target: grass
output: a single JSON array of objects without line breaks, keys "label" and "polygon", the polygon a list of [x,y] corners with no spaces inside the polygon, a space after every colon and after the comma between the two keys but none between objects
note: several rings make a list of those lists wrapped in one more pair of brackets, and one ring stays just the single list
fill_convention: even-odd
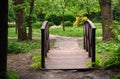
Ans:
[{"label": "grass", "polygon": [[[8,28],[8,37],[17,37],[17,33],[15,33],[15,28]],[[41,35],[41,30],[36,28],[33,28],[33,37],[40,37]]]},{"label": "grass", "polygon": [[[83,26],[77,27],[76,28],[71,26],[72,27],[65,27],[65,31],[64,32],[62,28],[50,28],[50,34],[58,35],[62,36],[66,36],[79,37],[83,37]],[[101,23],[95,23],[96,29],[96,35],[97,37],[101,37],[102,36],[102,32]]]},{"label": "grass", "polygon": [[81,27],[76,27],[78,28],[72,27],[65,27],[65,31],[64,32],[62,28],[50,28],[49,32],[50,30],[50,34],[58,35],[63,36],[67,36],[78,37],[82,37],[83,35],[83,28]]},{"label": "grass", "polygon": [[[83,26],[77,27],[77,28],[70,26],[72,27],[65,27],[66,32],[65,30],[64,32],[62,28],[51,28],[49,29],[50,33],[51,34],[63,36],[67,36],[78,37],[83,37]],[[94,24],[96,27],[96,36],[98,37],[102,36],[102,28],[101,23],[94,23]],[[9,28],[8,31],[8,37],[17,37],[17,33],[15,33],[15,28]],[[33,37],[40,37],[41,35],[41,30],[36,28],[33,28]]]},{"label": "grass", "polygon": [[41,43],[40,42],[42,41],[38,40],[26,41],[21,42],[17,42],[16,38],[15,40],[12,39],[11,41],[9,38],[8,45],[8,53],[22,53],[31,52],[35,50],[36,49],[40,49],[41,47]]},{"label": "grass", "polygon": [[[119,43],[113,42],[115,41],[104,42],[100,40],[96,40],[96,49],[97,55],[96,59],[98,62],[98,64],[102,62],[103,64],[105,61],[106,60],[102,61],[101,58],[102,57],[104,59],[108,58],[109,57],[114,53],[115,53],[115,52],[118,48],[119,47],[120,47]],[[65,31],[64,32],[62,28],[51,28],[49,29],[50,33],[51,34],[63,36],[67,36],[78,37],[83,37],[83,26],[77,27],[77,28],[70,26],[72,27],[65,27]],[[29,42],[21,42],[21,46],[20,44],[16,44],[16,47],[23,46],[24,46],[26,47],[22,47],[20,48],[24,48],[28,50],[36,49],[36,47],[40,48],[40,41],[31,41]],[[96,27],[96,37],[101,37],[102,35],[102,28],[101,23],[94,23],[94,24]],[[42,30],[33,28],[33,37],[40,37],[41,31]],[[11,37],[17,37],[17,34],[15,34],[14,30],[15,32],[14,28],[9,28],[9,32],[8,36]],[[15,39],[14,41],[13,39],[13,42],[17,43]],[[11,39],[10,41],[12,42],[12,41]],[[11,46],[13,46],[12,44]],[[16,49],[18,48],[14,48]],[[100,55],[101,57],[99,57]]]}]

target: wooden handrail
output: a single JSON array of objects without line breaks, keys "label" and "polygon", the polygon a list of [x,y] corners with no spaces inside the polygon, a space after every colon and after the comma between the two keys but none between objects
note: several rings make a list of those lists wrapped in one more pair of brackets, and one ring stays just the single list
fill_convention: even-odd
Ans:
[{"label": "wooden handrail", "polygon": [[88,20],[84,22],[84,49],[89,53],[89,57],[91,57],[91,61],[94,62],[95,62],[95,48],[96,50],[95,43],[95,38],[96,34],[95,31],[96,33],[96,28],[92,22],[93,21]]},{"label": "wooden handrail", "polygon": [[47,57],[47,54],[50,49],[49,38],[49,30],[48,21],[44,21],[42,26],[41,29],[41,67],[44,68],[45,68],[45,57]]}]

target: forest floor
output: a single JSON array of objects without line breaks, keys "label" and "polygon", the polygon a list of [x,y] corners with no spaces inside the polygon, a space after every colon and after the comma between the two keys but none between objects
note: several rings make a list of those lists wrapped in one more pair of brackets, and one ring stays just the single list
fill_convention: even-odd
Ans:
[{"label": "forest floor", "polygon": [[[8,71],[13,70],[11,71],[15,71],[19,76],[19,79],[113,79],[111,78],[120,72],[116,70],[109,70],[97,68],[96,69],[82,70],[47,70],[37,69],[39,70],[31,68],[30,65],[32,62],[32,56],[39,55],[40,53],[40,49],[37,50],[31,53],[17,54],[9,54],[8,57]],[[59,39],[60,39],[60,37],[62,37],[65,38],[62,36],[59,36],[59,38],[56,38],[56,36],[52,35],[51,34],[51,38],[56,40]],[[74,37],[68,37],[67,38],[74,39],[78,39],[80,38]],[[63,41],[62,39],[61,41]]]}]

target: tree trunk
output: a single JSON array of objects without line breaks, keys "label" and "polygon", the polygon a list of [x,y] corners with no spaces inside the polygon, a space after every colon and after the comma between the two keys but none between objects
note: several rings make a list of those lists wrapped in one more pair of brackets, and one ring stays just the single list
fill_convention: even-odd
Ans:
[{"label": "tree trunk", "polygon": [[18,7],[14,10],[16,10],[16,24],[18,28],[18,41],[22,41],[27,40],[27,36],[25,24],[25,13],[24,8],[20,8],[24,6],[21,5],[24,3],[24,0],[14,0],[14,5],[20,5],[20,7]]},{"label": "tree trunk", "polygon": [[102,37],[103,41],[105,41],[109,40],[114,37],[114,35],[112,31],[112,11],[111,4],[111,0],[99,0],[101,11],[102,24],[102,28],[103,32],[102,30],[103,34],[103,39]]},{"label": "tree trunk", "polygon": [[8,23],[7,25],[8,21],[8,0],[0,0],[0,79],[8,79],[6,78],[7,66],[7,52],[8,38]]},{"label": "tree trunk", "polygon": [[118,0],[119,6],[119,11],[120,9],[120,0]]},{"label": "tree trunk", "polygon": [[28,35],[28,39],[31,40],[32,40],[32,15],[34,7],[34,0],[31,0],[30,5],[30,11],[28,23],[29,30]]},{"label": "tree trunk", "polygon": [[62,21],[63,31],[65,31],[64,20],[64,10],[62,13]]},{"label": "tree trunk", "polygon": [[[119,16],[120,14],[120,0],[118,0],[119,8]],[[120,22],[120,21],[119,20],[119,22]]]},{"label": "tree trunk", "polygon": [[85,1],[87,2],[86,5],[87,16],[91,21],[90,12],[90,6],[89,2],[90,4],[89,0]]}]

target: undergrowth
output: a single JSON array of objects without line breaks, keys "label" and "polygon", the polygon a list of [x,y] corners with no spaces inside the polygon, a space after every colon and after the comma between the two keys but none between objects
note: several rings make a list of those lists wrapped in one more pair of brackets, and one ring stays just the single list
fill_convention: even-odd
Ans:
[{"label": "undergrowth", "polygon": [[7,74],[7,79],[19,79],[19,76],[16,72],[12,71],[8,71]]},{"label": "undergrowth", "polygon": [[32,59],[32,64],[29,66],[35,69],[40,69],[41,67],[41,56],[39,55],[35,56],[33,56]]},{"label": "undergrowth", "polygon": [[92,64],[95,64],[97,66],[109,69],[120,69],[120,47],[119,43],[113,42],[114,41],[110,42],[112,41],[106,42],[102,42],[104,41],[97,40],[96,44],[97,42],[96,47],[97,48],[96,51],[97,53],[96,58],[96,62]]},{"label": "undergrowth", "polygon": [[40,45],[40,41],[36,40],[28,41],[21,42],[17,42],[17,40],[9,40],[8,43],[8,53],[24,53],[32,51],[35,49],[40,49],[41,43]]}]

